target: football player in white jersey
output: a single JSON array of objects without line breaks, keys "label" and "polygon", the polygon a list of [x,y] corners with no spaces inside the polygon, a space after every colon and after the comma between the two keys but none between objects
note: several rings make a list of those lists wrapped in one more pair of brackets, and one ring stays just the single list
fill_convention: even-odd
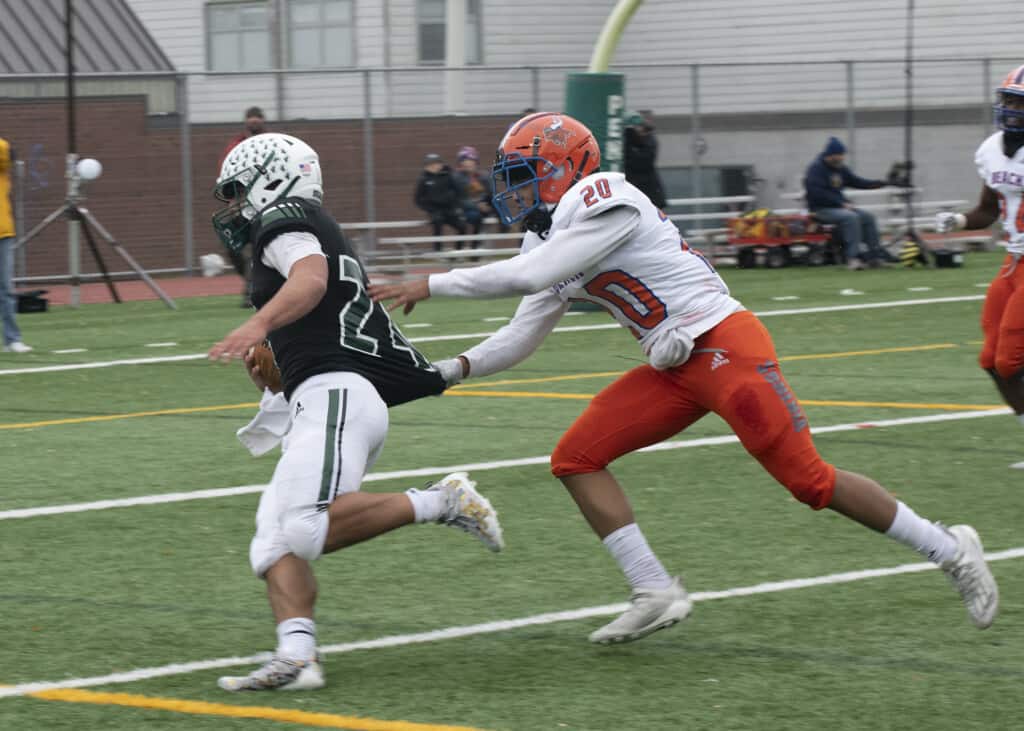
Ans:
[{"label": "football player in white jersey", "polygon": [[591,642],[608,643],[634,640],[686,618],[692,606],[684,587],[664,569],[636,524],[628,499],[607,467],[617,457],[673,436],[711,411],[723,417],[747,450],[799,500],[818,510],[827,507],[911,547],[942,567],[962,596],[972,621],[981,629],[991,625],[998,608],[998,591],[975,531],[965,524],[948,528],[923,519],[870,478],[833,467],[817,454],[803,410],[781,373],[772,340],[757,318],[734,299],[714,268],[684,241],[673,223],[619,173],[600,173],[600,151],[589,130],[575,119],[558,113],[535,113],[516,122],[501,140],[494,169],[496,209],[507,224],[523,221],[528,229],[520,254],[511,259],[394,284],[372,285],[370,295],[410,310],[415,303],[430,296],[489,297],[526,294],[512,320],[488,339],[453,359],[436,363],[449,383],[495,373],[528,358],[577,298],[600,304],[637,337],[649,364],[631,370],[599,393],[561,439],[551,456],[552,472],[561,479],[588,522],[617,561],[632,589],[631,605],[623,615],[591,634]]},{"label": "football player in white jersey", "polygon": [[256,531],[250,545],[250,563],[255,574],[266,582],[267,594],[277,626],[278,645],[271,660],[247,675],[221,677],[217,683],[225,690],[303,690],[323,687],[325,680],[317,651],[314,613],[317,585],[310,563],[321,556],[411,523],[437,522],[466,530],[496,552],[503,547],[501,528],[494,511],[464,472],[448,475],[427,489],[393,493],[361,493],[359,484],[382,450],[388,427],[388,407],[443,391],[446,384],[438,372],[401,334],[382,307],[369,301],[362,265],[336,223],[322,207],[323,186],[317,153],[300,139],[281,134],[261,134],[239,143],[223,162],[215,193],[228,205],[214,215],[214,226],[225,245],[236,252],[249,243],[253,254],[251,298],[258,311],[209,350],[209,357],[218,361],[245,357],[250,376],[261,389],[268,381],[249,349],[267,339],[281,373],[281,394],[265,389],[259,416],[238,435],[254,454],[263,454],[281,443],[281,457],[257,507]]},{"label": "football player in white jersey", "polygon": [[[991,375],[1002,397],[1024,426],[1024,266],[1019,265],[1024,251],[1024,95],[1024,64],[1009,73],[997,90],[997,99],[994,109],[997,131],[982,142],[975,155],[975,165],[983,183],[978,204],[966,214],[943,212],[937,214],[935,224],[939,232],[987,228],[1000,218],[1008,239],[1006,259],[988,288],[981,318],[984,340],[979,358],[980,366]],[[1024,469],[1024,462],[1017,462],[1011,467]]]}]

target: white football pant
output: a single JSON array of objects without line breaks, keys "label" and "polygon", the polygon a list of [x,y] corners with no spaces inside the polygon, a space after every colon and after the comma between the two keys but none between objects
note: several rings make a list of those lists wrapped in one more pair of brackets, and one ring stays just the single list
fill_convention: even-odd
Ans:
[{"label": "white football pant", "polygon": [[334,372],[311,377],[302,383],[290,399],[292,426],[282,443],[282,452],[271,481],[261,497],[256,517],[256,532],[250,547],[250,561],[256,576],[261,576],[288,552],[311,561],[321,556],[328,531],[327,507],[340,494],[357,491],[366,472],[374,463],[382,450],[388,427],[388,409],[371,383],[360,375],[347,372]]}]

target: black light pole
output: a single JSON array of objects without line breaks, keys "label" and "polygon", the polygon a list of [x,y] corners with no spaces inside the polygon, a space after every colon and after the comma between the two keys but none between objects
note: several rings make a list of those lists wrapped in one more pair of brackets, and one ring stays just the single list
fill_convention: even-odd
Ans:
[{"label": "black light pole", "polygon": [[900,258],[906,262],[918,261],[924,264],[928,263],[925,244],[917,232],[914,224],[913,185],[913,46],[914,0],[908,0],[906,24],[905,70],[904,161],[900,184],[904,186],[906,226],[897,238],[902,244]]},{"label": "black light pole", "polygon": [[81,258],[80,257],[79,238],[81,219],[76,206],[79,190],[79,179],[76,173],[77,158],[76,145],[75,113],[74,70],[73,54],[74,40],[72,0],[65,0],[64,6],[65,14],[66,97],[68,146],[66,160],[67,200],[69,204],[68,211],[68,247],[70,282],[71,286],[70,303],[72,307],[79,307],[81,278],[80,273]]},{"label": "black light pole", "polygon": [[66,152],[70,155],[76,153],[75,100],[73,54],[73,27],[72,0],[65,0],[66,83],[67,133],[68,148]]},{"label": "black light pole", "polygon": [[906,166],[906,183],[908,190],[906,201],[907,205],[906,209],[908,236],[916,238],[913,220],[913,196],[910,190],[913,185],[913,158],[912,145],[913,137],[912,133],[913,125],[913,89],[912,85],[913,75],[912,69],[913,63],[913,28],[914,0],[908,0],[906,27],[905,67],[905,130],[904,141],[905,151],[904,158]]}]

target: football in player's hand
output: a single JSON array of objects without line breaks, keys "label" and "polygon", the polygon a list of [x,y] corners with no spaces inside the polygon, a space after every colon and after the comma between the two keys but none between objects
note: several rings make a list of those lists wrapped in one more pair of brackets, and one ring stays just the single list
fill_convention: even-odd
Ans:
[{"label": "football in player's hand", "polygon": [[250,377],[258,387],[270,389],[274,394],[282,390],[281,374],[274,358],[272,350],[264,343],[260,343],[253,348],[245,360],[245,364]]}]

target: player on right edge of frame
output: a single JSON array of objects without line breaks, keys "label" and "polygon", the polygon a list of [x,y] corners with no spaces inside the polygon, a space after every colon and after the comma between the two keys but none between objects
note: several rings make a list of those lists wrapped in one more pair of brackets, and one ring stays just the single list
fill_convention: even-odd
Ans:
[{"label": "player on right edge of frame", "polygon": [[[998,130],[982,142],[975,154],[975,165],[983,183],[978,204],[966,213],[941,212],[936,215],[935,225],[940,234],[956,230],[987,228],[1001,217],[1004,230],[1009,237],[1006,258],[987,290],[981,320],[984,339],[979,358],[980,367],[989,373],[1005,403],[1012,408],[1020,422],[1024,426],[1024,267],[1018,266],[1024,251],[1024,127],[1024,64],[1009,73],[996,91],[995,120]],[[1011,464],[1013,468],[1024,469],[1024,461]]]}]

